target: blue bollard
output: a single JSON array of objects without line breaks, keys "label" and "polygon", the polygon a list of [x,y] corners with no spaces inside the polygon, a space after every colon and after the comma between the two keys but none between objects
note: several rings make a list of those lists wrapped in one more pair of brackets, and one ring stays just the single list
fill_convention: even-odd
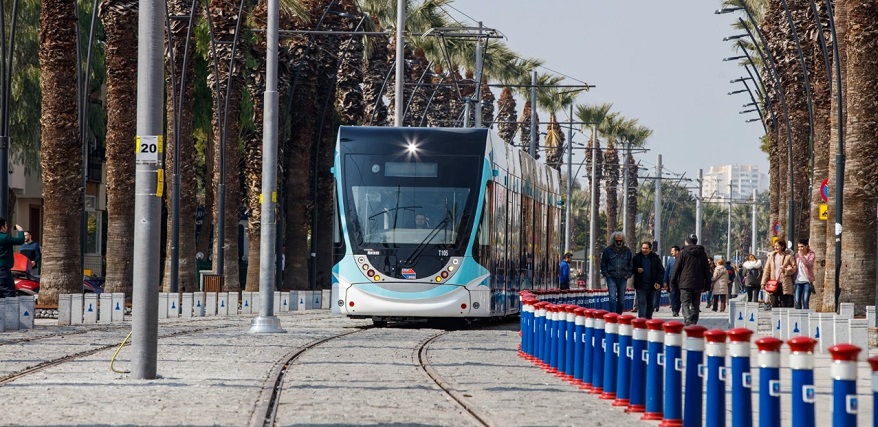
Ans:
[{"label": "blue bollard", "polygon": [[663,427],[679,427],[683,425],[682,402],[682,374],[683,370],[682,347],[682,334],[685,324],[677,321],[668,321],[663,324],[664,336],[665,363],[664,368],[664,400],[662,421],[658,426]]},{"label": "blue bollard", "polygon": [[794,337],[787,342],[790,348],[789,362],[792,373],[791,403],[792,415],[792,425],[799,427],[815,427],[815,404],[814,371],[814,356],[813,351],[818,341],[809,337]]},{"label": "blue bollard", "polygon": [[558,304],[556,307],[555,320],[556,318],[556,334],[555,349],[556,353],[555,376],[562,378],[564,377],[566,368],[566,352],[567,330],[567,304]]},{"label": "blue bollard", "polygon": [[702,427],[703,378],[704,345],[704,332],[708,329],[699,325],[691,325],[684,328],[686,335],[686,365],[684,406],[683,427]]},{"label": "blue bollard", "polygon": [[606,310],[595,310],[594,315],[593,346],[592,371],[592,386],[589,393],[595,394],[599,394],[603,392],[603,368],[605,340],[605,324],[604,315],[608,313]]},{"label": "blue bollard", "polygon": [[774,427],[780,425],[781,419],[780,386],[780,349],[784,342],[774,337],[764,337],[755,341],[759,352],[758,358],[759,370],[759,427]]},{"label": "blue bollard", "polygon": [[873,421],[872,423],[873,427],[878,425],[878,356],[874,356],[868,359],[872,370],[872,382],[871,380],[873,395],[873,412],[872,417]]},{"label": "blue bollard", "polygon": [[629,397],[629,405],[626,412],[635,413],[643,413],[646,409],[646,390],[644,380],[646,377],[647,345],[648,331],[646,318],[637,318],[632,321],[632,352]]},{"label": "blue bollard", "polygon": [[525,296],[521,301],[522,305],[520,319],[521,317],[521,325],[520,329],[521,339],[521,347],[519,351],[520,356],[528,360],[532,360],[532,353],[531,344],[534,331],[533,320],[533,315],[534,309],[533,304],[535,304],[536,300],[529,296]]},{"label": "blue bollard", "polygon": [[754,332],[746,328],[737,328],[727,331],[729,341],[728,350],[731,361],[731,385],[732,427],[752,427],[753,422],[752,401],[752,385],[750,359],[750,340]]},{"label": "blue bollard", "polygon": [[557,342],[558,338],[558,305],[554,304],[550,304],[547,308],[547,314],[546,318],[548,323],[547,332],[548,330],[548,336],[546,353],[548,356],[546,371],[553,374],[557,372],[558,360],[558,346]]},{"label": "blue bollard", "polygon": [[545,343],[547,331],[546,327],[547,325],[546,319],[548,302],[540,302],[535,305],[535,326],[536,334],[534,344],[535,359],[534,362],[538,367],[544,368],[546,360],[545,349]]},{"label": "blue bollard", "polygon": [[705,353],[707,361],[707,373],[706,410],[705,425],[713,427],[723,427],[726,425],[725,406],[725,382],[726,378],[725,369],[725,349],[726,333],[721,330],[710,330],[704,333],[706,341]]},{"label": "blue bollard", "polygon": [[585,321],[585,329],[582,346],[583,348],[583,366],[582,379],[583,383],[579,388],[585,390],[590,390],[592,386],[593,368],[593,361],[594,351],[593,347],[594,327],[594,309],[590,308],[584,309]]},{"label": "blue bollard", "polygon": [[574,328],[573,344],[574,348],[573,365],[573,378],[572,382],[576,385],[583,385],[583,359],[585,324],[585,308],[577,307],[574,311],[575,318],[574,323],[575,327]]},{"label": "blue bollard", "polygon": [[662,329],[664,321],[657,319],[651,319],[646,322],[648,331],[647,342],[648,356],[646,370],[646,399],[645,412],[641,420],[661,420],[663,413],[662,403],[663,369],[665,356],[663,349],[664,333]]},{"label": "blue bollard", "polygon": [[605,400],[614,400],[616,397],[616,385],[618,358],[618,314],[614,313],[608,313],[604,315],[605,325],[605,333],[604,368],[603,373],[604,377],[603,384],[603,391],[599,398]]},{"label": "blue bollard", "polygon": [[566,352],[564,360],[564,374],[563,378],[567,381],[574,381],[574,355],[577,342],[576,331],[576,315],[575,311],[578,307],[569,303],[566,307],[566,329],[565,348]]},{"label": "blue bollard", "polygon": [[832,364],[829,369],[833,379],[833,427],[857,426],[858,400],[856,392],[857,366],[857,360],[862,348],[849,344],[839,344],[828,348],[832,358]]},{"label": "blue bollard", "polygon": [[618,315],[618,336],[619,348],[616,385],[616,398],[612,405],[613,406],[627,407],[629,405],[631,365],[633,354],[632,340],[633,328],[631,322],[636,318],[632,315],[628,314]]}]

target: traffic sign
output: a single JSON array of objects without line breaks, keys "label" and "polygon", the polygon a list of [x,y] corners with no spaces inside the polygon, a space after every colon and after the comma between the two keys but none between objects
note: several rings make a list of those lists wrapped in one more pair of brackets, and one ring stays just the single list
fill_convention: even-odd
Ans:
[{"label": "traffic sign", "polygon": [[827,178],[822,181],[820,188],[820,195],[824,203],[828,201],[828,194],[829,188],[828,190],[829,179]]},{"label": "traffic sign", "polygon": [[777,236],[779,232],[779,221],[776,220],[773,224],[772,229],[774,235]]},{"label": "traffic sign", "polygon": [[828,220],[828,206],[826,203],[822,203],[820,204],[819,205],[819,219],[824,221]]},{"label": "traffic sign", "polygon": [[779,240],[778,236],[773,236],[772,239],[772,246]]}]

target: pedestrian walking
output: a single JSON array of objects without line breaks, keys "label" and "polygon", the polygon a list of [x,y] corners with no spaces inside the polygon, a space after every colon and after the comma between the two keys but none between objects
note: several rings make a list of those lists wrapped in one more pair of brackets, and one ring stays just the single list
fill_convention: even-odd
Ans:
[{"label": "pedestrian walking", "polygon": [[573,257],[572,253],[566,252],[563,259],[560,263],[559,286],[562,290],[570,289],[570,263]]},{"label": "pedestrian walking", "polygon": [[14,264],[14,253],[13,246],[22,245],[25,240],[21,234],[22,228],[18,225],[14,225],[20,236],[12,237],[8,232],[7,222],[5,218],[0,217],[0,297],[6,298],[16,296],[15,284],[10,270]]},{"label": "pedestrian walking", "polygon": [[753,254],[749,254],[747,260],[743,264],[744,287],[746,291],[748,300],[746,302],[758,302],[758,296],[760,288],[763,266],[762,262]]},{"label": "pedestrian walking", "polygon": [[761,281],[762,288],[765,289],[767,283],[771,280],[777,281],[777,286],[775,291],[770,293],[770,307],[793,307],[793,295],[794,289],[793,278],[796,271],[795,263],[792,255],[787,252],[787,243],[782,239],[778,239],[774,246],[775,251],[768,256]]},{"label": "pedestrian walking", "polygon": [[676,259],[680,251],[680,247],[675,245],[671,247],[670,253],[671,255],[668,259],[665,268],[665,272],[663,282],[665,288],[669,290],[670,304],[672,315],[675,317],[679,316],[681,305],[679,288],[675,286],[670,286],[670,279],[676,264]]},{"label": "pedestrian walking", "polygon": [[654,296],[661,288],[661,282],[665,274],[660,257],[652,251],[652,243],[646,241],[641,243],[641,250],[633,259],[633,275],[634,279],[633,283],[638,307],[638,317],[652,319],[654,310]]},{"label": "pedestrian walking", "polygon": [[601,274],[606,280],[609,297],[609,306],[611,310],[619,315],[623,312],[625,290],[626,290],[627,279],[631,277],[633,268],[633,256],[631,250],[625,245],[624,236],[619,230],[611,234],[611,244],[603,250],[601,258],[601,265],[600,270]]},{"label": "pedestrian walking", "polygon": [[704,247],[698,244],[698,237],[694,234],[690,234],[686,239],[684,248],[679,253],[671,280],[671,285],[680,288],[680,294],[682,313],[685,325],[692,325],[698,323],[700,298],[701,293],[708,289],[711,279],[712,273],[709,267],[708,258]]},{"label": "pedestrian walking", "polygon": [[811,294],[816,293],[813,286],[814,278],[813,266],[815,258],[815,253],[809,248],[809,239],[801,239],[798,243],[795,258],[797,269],[796,277],[794,283],[794,308],[799,309],[809,309],[809,303]]},{"label": "pedestrian walking", "polygon": [[[707,295],[706,296],[706,303],[705,307],[710,308],[712,304],[713,298],[713,290],[712,285],[708,285],[705,291]],[[716,267],[716,264],[714,259],[708,258],[708,268],[711,273],[711,279]]]},{"label": "pedestrian walking", "polygon": [[729,285],[730,281],[727,268],[723,259],[718,259],[712,277],[713,306],[712,311],[717,311],[718,305],[720,313],[725,311]]}]

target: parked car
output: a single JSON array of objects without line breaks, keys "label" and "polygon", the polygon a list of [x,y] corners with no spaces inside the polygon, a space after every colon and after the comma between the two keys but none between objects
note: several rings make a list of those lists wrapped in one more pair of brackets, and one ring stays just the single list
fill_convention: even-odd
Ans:
[{"label": "parked car", "polygon": [[[14,255],[14,264],[11,271],[15,284],[16,290],[19,295],[36,295],[39,291],[39,276],[31,274],[28,268],[29,260],[23,255],[16,253]],[[83,283],[83,293],[93,293],[98,294],[103,293],[104,278],[95,276],[84,276]]]}]

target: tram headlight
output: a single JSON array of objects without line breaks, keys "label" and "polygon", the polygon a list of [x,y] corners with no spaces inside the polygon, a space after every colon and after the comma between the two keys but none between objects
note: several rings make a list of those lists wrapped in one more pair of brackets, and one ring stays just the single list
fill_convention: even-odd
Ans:
[{"label": "tram headlight", "polygon": [[435,279],[436,282],[440,282],[442,281],[442,277],[438,276],[436,276]]},{"label": "tram headlight", "polygon": [[358,257],[358,262],[361,263],[365,263],[365,258],[363,257]]},{"label": "tram headlight", "polygon": [[375,275],[375,271],[371,269],[369,269],[366,273],[368,277],[373,277]]},{"label": "tram headlight", "polygon": [[380,276],[376,274],[372,277],[374,281],[378,281],[380,280]]},{"label": "tram headlight", "polygon": [[440,274],[443,279],[444,279],[448,277],[448,272],[444,271]]},{"label": "tram headlight", "polygon": [[447,270],[450,272],[453,272],[455,268],[454,266],[448,266]]}]

